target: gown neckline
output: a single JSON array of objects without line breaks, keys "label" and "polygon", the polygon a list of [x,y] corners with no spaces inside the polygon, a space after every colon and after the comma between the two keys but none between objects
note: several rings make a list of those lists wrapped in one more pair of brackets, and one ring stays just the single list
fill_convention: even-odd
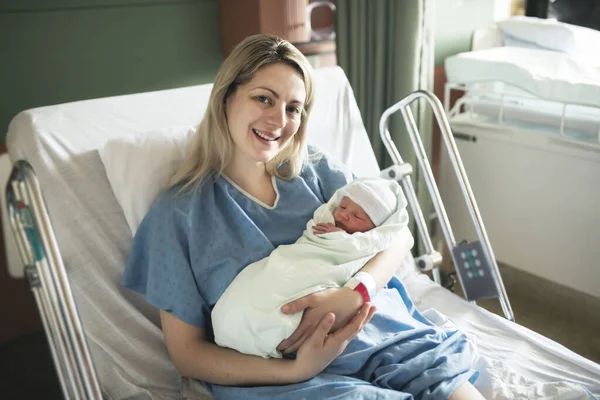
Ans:
[{"label": "gown neckline", "polygon": [[275,192],[276,196],[275,200],[272,206],[258,199],[243,189],[230,178],[226,175],[222,174],[223,178],[235,188],[243,195],[250,200],[264,208],[271,210],[276,209],[280,196],[276,181],[276,176],[272,174],[271,179],[272,185]]}]

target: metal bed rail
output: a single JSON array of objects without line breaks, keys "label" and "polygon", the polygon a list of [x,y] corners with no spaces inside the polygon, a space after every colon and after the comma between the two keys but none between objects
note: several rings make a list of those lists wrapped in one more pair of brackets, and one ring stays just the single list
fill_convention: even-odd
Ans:
[{"label": "metal bed rail", "polygon": [[63,395],[65,399],[103,399],[93,362],[72,293],[37,177],[31,165],[27,161],[20,160],[15,163],[6,187],[6,197],[9,219],[24,266],[26,275],[40,314]]},{"label": "metal bed rail", "polygon": [[[379,125],[380,135],[395,165],[394,174],[401,183],[410,206],[413,212],[419,233],[425,247],[425,254],[416,258],[417,265],[423,270],[431,269],[436,283],[440,284],[439,267],[442,261],[442,257],[432,244],[427,225],[414,190],[411,178],[412,166],[404,162],[391,138],[388,126],[388,121],[392,114],[401,111],[406,126],[427,186],[434,208],[439,220],[446,244],[451,252],[457,245],[444,205],[436,184],[410,105],[417,100],[424,99],[429,103],[439,127],[450,158],[451,163],[455,172],[471,218],[488,264],[492,267],[492,272],[495,278],[494,283],[504,315],[509,320],[514,321],[514,316],[485,227],[463,165],[444,109],[439,99],[429,91],[421,90],[410,94],[392,106],[385,110],[381,117]],[[458,273],[460,283],[464,287],[463,277]],[[454,264],[457,265],[457,260],[453,258]]]},{"label": "metal bed rail", "polygon": [[[548,123],[547,126],[554,128],[560,137],[569,141],[574,141],[578,143],[596,148],[600,147],[600,113],[597,113],[595,117],[587,116],[588,122],[595,125],[595,143],[590,143],[582,142],[575,136],[571,133],[567,131],[567,123],[570,117],[567,111],[571,106],[584,107],[588,110],[597,110],[599,109],[588,104],[572,104],[512,93],[486,91],[481,89],[477,86],[463,84],[452,82],[446,82],[444,90],[444,110],[450,118],[462,113],[466,113],[473,120],[478,109],[483,108],[485,100],[494,102],[489,104],[499,107],[495,115],[489,115],[494,117],[497,124],[504,124],[507,120],[506,114],[510,105],[523,107],[523,103],[534,101],[540,104],[553,105],[560,107],[561,111],[560,115],[554,115],[557,123]],[[452,91],[459,91],[464,93],[464,96],[458,98],[452,107],[450,106],[451,102],[450,96]],[[509,88],[521,89],[503,82],[488,81],[487,84],[501,84]]]}]

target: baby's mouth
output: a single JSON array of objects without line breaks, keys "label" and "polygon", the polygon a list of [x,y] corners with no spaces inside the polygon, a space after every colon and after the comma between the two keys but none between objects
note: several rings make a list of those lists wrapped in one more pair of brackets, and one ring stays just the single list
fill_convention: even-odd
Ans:
[{"label": "baby's mouth", "polygon": [[269,141],[275,141],[279,139],[281,137],[273,137],[264,133],[263,132],[253,128],[252,130],[254,134],[261,138],[262,139]]},{"label": "baby's mouth", "polygon": [[347,227],[342,223],[336,220],[335,222],[335,226],[339,228],[342,228],[343,230],[347,230]]}]

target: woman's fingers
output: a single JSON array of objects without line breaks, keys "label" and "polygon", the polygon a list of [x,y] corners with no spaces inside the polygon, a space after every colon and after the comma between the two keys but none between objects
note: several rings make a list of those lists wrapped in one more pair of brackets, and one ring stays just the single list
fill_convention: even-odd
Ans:
[{"label": "woman's fingers", "polygon": [[[306,333],[310,334],[313,330],[313,328],[317,323],[317,321],[311,322],[306,313],[305,313],[302,318],[300,323],[292,335],[284,340],[277,346],[277,350],[281,352],[292,345],[301,340],[300,345],[305,339],[304,337]],[[310,294],[282,306],[281,311],[286,314],[292,314],[303,311],[312,306],[314,297],[314,294]],[[288,354],[289,352],[284,353]]]},{"label": "woman's fingers", "polygon": [[328,336],[330,330],[334,323],[335,319],[335,315],[332,313],[327,313],[319,323],[314,331],[308,336],[307,340],[311,341],[315,341],[319,346],[323,346]]},{"label": "woman's fingers", "polygon": [[303,331],[298,328],[297,328],[295,332],[289,337],[285,339],[277,346],[276,350],[285,354],[289,354],[284,352],[291,344],[296,342],[298,339],[304,335],[304,331]]},{"label": "woman's fingers", "polygon": [[376,306],[371,306],[370,310],[365,322],[363,323],[363,327],[371,320],[376,310]]},{"label": "woman's fingers", "polygon": [[296,352],[306,340],[310,337],[311,331],[307,331],[294,342],[293,342],[288,346],[284,348],[281,352],[282,354],[287,355]]},{"label": "woman's fingers", "polygon": [[[313,329],[312,326],[308,326],[305,330],[299,327],[294,334],[287,339],[281,342],[281,343],[277,348],[282,354],[287,355],[296,352],[302,345],[312,334],[317,328]],[[357,330],[352,339],[371,318],[376,307],[371,306],[370,309],[363,304],[363,308],[345,325],[347,326],[353,324],[352,330]],[[333,313],[327,313],[317,326],[321,326],[324,322],[328,315]]]},{"label": "woman's fingers", "polygon": [[354,316],[346,325],[334,333],[332,336],[334,336],[336,340],[343,341],[349,341],[353,339],[362,329],[366,324],[372,317],[375,311],[375,306],[372,306],[371,303],[364,303],[359,313]]},{"label": "woman's fingers", "polygon": [[365,303],[357,314],[346,324],[339,330],[331,335],[329,333],[334,325],[336,317],[335,314],[330,312],[326,313],[316,326],[314,330],[307,334],[307,338],[300,347],[297,352],[297,357],[294,364],[302,376],[311,377],[322,371],[338,356],[342,353],[348,344],[360,331],[364,325],[371,317],[376,308],[369,303]]},{"label": "woman's fingers", "polygon": [[314,330],[311,325],[302,325],[302,321],[301,323],[292,335],[284,340],[278,345],[277,350],[285,354],[292,353],[287,349],[291,349],[293,345],[295,347],[295,352],[299,346],[298,342],[302,343],[310,333]]},{"label": "woman's fingers", "polygon": [[311,305],[311,300],[312,294],[305,296],[286,304],[281,307],[281,311],[285,314],[294,314],[298,312],[303,311]]}]

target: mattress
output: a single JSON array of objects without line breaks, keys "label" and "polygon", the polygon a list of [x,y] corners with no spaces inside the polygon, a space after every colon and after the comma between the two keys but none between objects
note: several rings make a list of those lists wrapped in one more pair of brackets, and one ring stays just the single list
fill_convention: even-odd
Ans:
[{"label": "mattress", "polygon": [[445,68],[448,82],[465,84],[490,81],[502,82],[520,88],[537,97],[547,100],[596,107],[600,107],[600,66],[593,65],[565,54],[546,50],[504,46],[457,54],[445,59]]},{"label": "mattress", "polygon": [[[118,285],[131,240],[129,227],[108,182],[98,151],[108,139],[171,126],[191,125],[198,121],[207,102],[210,84],[194,87],[79,102],[28,110],[17,115],[8,128],[7,145],[12,160],[24,159],[30,162],[37,174],[88,341],[103,393],[110,398],[180,398],[179,377],[168,357],[156,309],[146,303],[143,297]],[[492,382],[502,382],[490,373],[506,370],[486,363],[503,358],[512,365],[513,377],[546,384],[552,381],[568,379],[600,396],[600,367],[555,343],[464,301],[429,281],[425,276],[411,273],[403,276],[419,307],[423,309],[433,307],[447,315],[472,336],[484,357],[479,359]],[[315,109],[308,127],[310,141],[320,145],[343,161],[359,175],[376,175],[378,169],[350,87],[340,68],[322,68],[317,73]],[[193,381],[184,380],[184,387],[193,391],[194,398],[206,396],[206,392]],[[478,383],[497,393],[503,393],[483,378]],[[535,357],[528,357],[525,352],[532,351]]]}]

